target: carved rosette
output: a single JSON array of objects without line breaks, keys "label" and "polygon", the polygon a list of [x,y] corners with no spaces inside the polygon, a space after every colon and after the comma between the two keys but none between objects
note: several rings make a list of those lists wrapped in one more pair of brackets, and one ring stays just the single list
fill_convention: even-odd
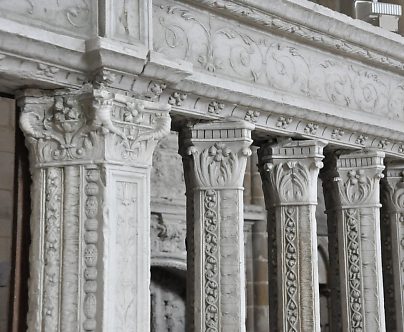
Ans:
[{"label": "carved rosette", "polygon": [[403,269],[404,263],[404,163],[400,162],[391,162],[386,164],[385,177],[381,182],[382,214],[382,219],[384,222],[382,229],[383,263],[384,278],[385,282],[385,289],[386,327],[390,329],[399,331],[404,329],[404,315],[402,309],[404,305],[404,273]]},{"label": "carved rosette", "polygon": [[342,221],[342,238],[338,239],[339,244],[345,246],[340,248],[340,258],[339,262],[343,271],[341,283],[341,288],[347,297],[342,301],[347,313],[347,320],[344,324],[345,328],[353,331],[360,330],[385,331],[381,259],[380,226],[379,210],[380,206],[379,189],[379,181],[382,177],[384,152],[370,151],[365,150],[339,156],[336,162],[338,176],[334,179],[338,186],[341,205],[334,208],[341,209]]},{"label": "carved rosette", "polygon": [[[277,237],[281,237],[281,241],[272,240],[271,250],[278,253],[277,269],[273,270],[270,265],[269,273],[277,275],[269,276],[270,280],[276,279],[279,287],[277,297],[278,312],[282,315],[278,318],[278,329],[282,331],[293,332],[306,330],[319,331],[320,327],[318,320],[319,308],[319,296],[317,288],[318,273],[316,263],[306,268],[302,268],[302,265],[317,261],[317,241],[315,236],[316,224],[315,218],[313,217],[317,200],[317,179],[319,170],[322,166],[322,151],[326,143],[321,141],[286,141],[279,144],[271,144],[264,146],[258,151],[260,162],[260,166],[267,209],[274,219],[270,227],[275,228]],[[271,327],[277,323],[271,322]],[[312,280],[308,285],[307,280]]]},{"label": "carved rosette", "polygon": [[245,321],[244,273],[241,263],[244,257],[244,248],[242,238],[243,234],[242,187],[247,158],[250,154],[251,134],[254,125],[245,121],[232,121],[228,120],[196,124],[181,131],[180,150],[183,156],[187,191],[187,216],[188,260],[192,269],[188,271],[188,286],[192,294],[188,298],[188,326],[192,326],[195,331],[217,332],[222,331],[244,331]]}]

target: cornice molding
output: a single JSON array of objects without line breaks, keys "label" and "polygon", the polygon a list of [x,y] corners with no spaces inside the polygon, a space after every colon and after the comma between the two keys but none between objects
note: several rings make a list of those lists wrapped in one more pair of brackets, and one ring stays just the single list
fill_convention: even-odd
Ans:
[{"label": "cornice molding", "polygon": [[[264,30],[270,31],[284,36],[291,39],[296,39],[315,46],[341,54],[348,57],[370,63],[379,67],[398,72],[404,72],[404,39],[400,36],[351,18],[347,16],[308,2],[298,3],[293,0],[287,0],[255,4],[251,1],[245,1],[211,0],[184,0],[183,2],[208,8],[218,13],[259,27]],[[353,30],[349,33],[339,29],[342,23],[345,29]],[[310,16],[310,20],[304,19]]]}]

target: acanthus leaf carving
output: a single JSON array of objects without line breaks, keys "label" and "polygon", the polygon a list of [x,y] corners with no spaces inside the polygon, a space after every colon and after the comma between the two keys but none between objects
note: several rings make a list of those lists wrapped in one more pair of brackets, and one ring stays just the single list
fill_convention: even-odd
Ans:
[{"label": "acanthus leaf carving", "polygon": [[[171,119],[168,113],[170,109],[169,105],[158,104],[150,101],[144,101],[115,94],[104,88],[91,89],[90,94],[87,89],[82,93],[70,93],[32,97],[24,97],[21,102],[23,110],[20,119],[20,125],[29,142],[34,160],[41,163],[52,162],[68,162],[73,160],[103,158],[111,156],[130,162],[136,160],[150,162],[152,152],[157,141],[170,132]],[[40,100],[39,107],[37,102],[32,102],[32,98]]]},{"label": "acanthus leaf carving", "polygon": [[201,185],[206,187],[211,186],[236,186],[239,182],[245,167],[245,160],[241,162],[241,158],[245,159],[251,155],[251,151],[248,147],[243,149],[237,153],[233,152],[225,143],[215,143],[215,144],[201,151],[201,152],[194,146],[189,147],[187,151],[188,155],[192,155],[194,160],[198,181]]}]

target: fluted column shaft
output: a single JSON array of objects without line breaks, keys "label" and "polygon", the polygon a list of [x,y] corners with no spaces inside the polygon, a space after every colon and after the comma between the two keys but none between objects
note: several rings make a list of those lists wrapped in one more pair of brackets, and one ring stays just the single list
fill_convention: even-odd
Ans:
[{"label": "fluted column shaft", "polygon": [[21,110],[21,127],[25,135],[30,154],[30,163],[33,182],[31,193],[32,200],[29,297],[28,330],[33,332],[74,331],[130,331],[145,332],[150,331],[149,285],[150,281],[150,182],[151,157],[158,140],[170,131],[169,107],[113,93],[104,87],[95,88],[88,86],[80,91],[57,90],[52,91],[27,90],[17,99]]},{"label": "fluted column shaft", "polygon": [[[329,181],[325,186],[328,190],[326,195],[332,195],[327,200],[328,217],[333,214],[331,221],[337,223],[338,240],[333,243],[338,246],[338,259],[330,262],[339,266],[330,268],[333,270],[339,270],[339,274],[342,327],[342,331],[386,331],[385,322],[381,253],[379,180],[382,176],[384,153],[375,151],[360,151],[341,155],[329,164],[335,165],[330,167],[329,171],[334,172],[335,176],[324,177],[323,182]],[[335,235],[334,231],[330,236]]]},{"label": "fluted column shaft", "polygon": [[391,162],[386,164],[385,177],[381,182],[382,188],[382,220],[383,268],[383,272],[385,292],[386,325],[387,331],[396,332],[400,332],[404,331],[404,162]]},{"label": "fluted column shaft", "polygon": [[247,159],[250,154],[251,131],[255,126],[243,121],[218,121],[214,122],[196,124],[183,130],[180,139],[180,151],[183,156],[187,195],[187,243],[188,279],[187,330],[198,332],[232,332],[245,331],[245,285],[243,223],[243,180]]},{"label": "fluted column shaft", "polygon": [[[262,147],[259,151],[260,162],[266,206],[269,211],[268,230],[269,242],[269,268],[270,280],[277,279],[277,291],[270,292],[270,311],[277,310],[278,316],[277,323],[271,320],[271,331],[294,332],[302,331],[307,332],[320,332],[320,324],[317,245],[315,210],[317,202],[317,182],[319,170],[322,166],[322,151],[325,143],[321,141],[288,141]],[[273,295],[276,302],[271,303]],[[276,261],[274,265],[274,254],[276,254]]]}]

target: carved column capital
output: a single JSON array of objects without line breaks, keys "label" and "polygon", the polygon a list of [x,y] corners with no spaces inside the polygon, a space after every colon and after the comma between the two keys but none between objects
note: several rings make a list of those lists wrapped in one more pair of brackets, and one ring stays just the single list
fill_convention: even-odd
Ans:
[{"label": "carved column capital", "polygon": [[256,127],[252,124],[245,121],[230,121],[217,121],[196,124],[183,130],[180,151],[184,158],[192,157],[194,171],[193,173],[196,187],[203,188],[213,187],[220,188],[235,188],[242,187],[244,174],[247,161],[247,157],[251,155],[250,146],[252,142],[251,135],[251,131]]},{"label": "carved column capital", "polygon": [[20,126],[25,134],[28,146],[31,152],[31,163],[36,166],[45,165],[71,164],[82,162],[113,161],[129,165],[136,163],[150,164],[153,151],[158,140],[169,133],[171,120],[169,114],[171,106],[137,99],[120,94],[112,92],[102,86],[98,88],[87,86],[80,91],[66,90],[45,91],[41,90],[25,90],[18,97],[18,104],[21,109]]},{"label": "carved column capital", "polygon": [[338,183],[342,207],[348,206],[350,207],[358,205],[362,206],[371,205],[380,206],[378,190],[374,190],[376,185],[378,186],[379,180],[384,177],[382,172],[384,168],[383,160],[385,155],[382,151],[369,151],[363,150],[361,151],[342,155],[337,159],[336,164],[338,170],[339,176],[335,179]]},{"label": "carved column capital", "polygon": [[397,213],[404,213],[404,162],[400,161],[401,162],[391,162],[386,164],[385,177],[382,181],[383,184],[382,189],[382,194],[386,195],[386,197],[390,209]]},{"label": "carved column capital", "polygon": [[266,172],[270,177],[272,189],[277,192],[275,204],[302,203],[312,203],[316,204],[316,197],[318,172],[323,166],[323,156],[322,152],[326,143],[322,141],[319,140],[315,141],[287,141],[274,145],[263,146],[259,151],[261,171],[264,177]]},{"label": "carved column capital", "polygon": [[319,316],[319,306],[316,223],[315,216],[315,206],[317,202],[317,182],[319,170],[323,165],[322,161],[325,142],[316,140],[305,141],[284,141],[277,144],[269,144],[258,150],[264,192],[268,214],[269,279],[277,282],[277,287],[270,288],[270,311],[279,313],[277,320],[272,314],[270,320],[271,330],[288,331],[320,331]]}]

